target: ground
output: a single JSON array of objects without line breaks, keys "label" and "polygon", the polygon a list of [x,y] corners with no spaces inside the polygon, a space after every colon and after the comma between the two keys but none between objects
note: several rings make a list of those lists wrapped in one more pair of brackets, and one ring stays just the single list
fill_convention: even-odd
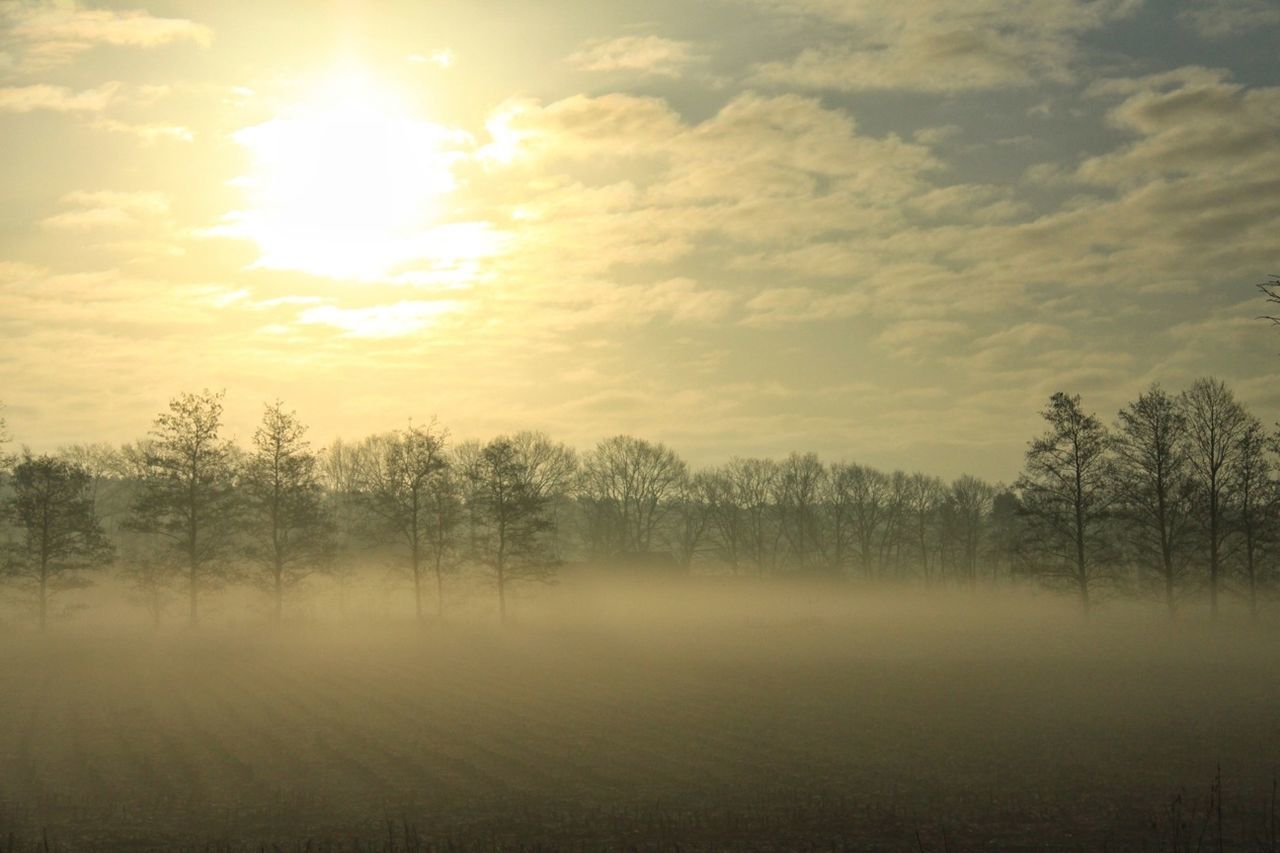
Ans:
[{"label": "ground", "polygon": [[1280,763],[1280,636],[1273,625],[1209,625],[1192,616],[1172,628],[1156,608],[1117,605],[1085,620],[1062,600],[778,589],[762,595],[668,589],[586,599],[560,589],[544,609],[521,601],[520,618],[506,628],[482,621],[366,626],[344,622],[269,627],[258,621],[152,632],[63,625],[44,636],[11,626],[0,649],[0,850],[53,849],[415,849],[1148,849],[1217,848],[1217,807],[1206,813],[1220,778],[1224,847],[1276,851],[1275,772]]}]

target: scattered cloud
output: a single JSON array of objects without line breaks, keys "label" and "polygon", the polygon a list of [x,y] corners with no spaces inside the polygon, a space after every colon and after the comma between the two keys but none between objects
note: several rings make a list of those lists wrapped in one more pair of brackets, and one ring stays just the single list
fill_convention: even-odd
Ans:
[{"label": "scattered cloud", "polygon": [[939,92],[1026,87],[1043,80],[1062,83],[1074,80],[1080,55],[1079,36],[1133,14],[1140,0],[1048,0],[1036,3],[995,0],[962,0],[943,4],[916,0],[876,0],[851,4],[836,0],[762,0],[766,7],[780,14],[808,19],[827,29],[822,43],[805,49],[790,59],[763,63],[756,68],[755,79],[762,85],[845,91],[902,89]]},{"label": "scattered cloud", "polygon": [[117,97],[121,88],[120,83],[108,83],[95,88],[76,91],[64,86],[41,84],[13,87],[0,87],[0,112],[23,113],[38,111],[98,113],[106,110]]},{"label": "scattered cloud", "polygon": [[568,63],[581,70],[601,72],[627,72],[673,78],[680,77],[689,66],[698,60],[691,43],[663,38],[654,35],[632,36],[590,40],[566,59]]},{"label": "scattered cloud", "polygon": [[331,305],[323,305],[307,308],[298,315],[297,322],[303,325],[320,325],[339,329],[349,336],[359,338],[395,338],[414,334],[431,326],[443,315],[458,309],[458,303],[451,300],[416,300],[357,308],[344,308]]},{"label": "scattered cloud", "polygon": [[1280,7],[1270,0],[1199,0],[1194,4],[1178,12],[1178,20],[1204,38],[1217,40],[1280,25]]},{"label": "scattered cloud", "polygon": [[170,209],[169,198],[162,192],[76,191],[68,194],[62,198],[62,204],[69,209],[41,220],[41,225],[50,229],[68,231],[135,228],[166,218]]},{"label": "scattered cloud", "polygon": [[30,3],[9,2],[0,7],[0,20],[5,26],[5,42],[18,57],[16,65],[27,72],[64,64],[97,45],[149,48],[179,42],[188,42],[206,48],[212,43],[213,33],[209,27],[186,19],[156,17],[143,10],[84,9],[69,3],[38,2]]}]

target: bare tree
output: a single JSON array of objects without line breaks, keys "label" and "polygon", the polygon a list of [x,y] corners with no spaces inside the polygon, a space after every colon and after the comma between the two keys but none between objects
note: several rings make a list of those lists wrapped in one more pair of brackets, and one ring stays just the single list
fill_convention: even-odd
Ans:
[{"label": "bare tree", "polygon": [[879,470],[867,466],[854,464],[848,467],[847,475],[850,517],[852,521],[854,533],[859,546],[860,564],[863,573],[869,577],[875,572],[878,536],[886,511],[890,482],[889,477]]},{"label": "bare tree", "polygon": [[1153,568],[1160,577],[1167,606],[1171,615],[1175,612],[1177,589],[1186,571],[1186,551],[1190,529],[1191,480],[1189,476],[1186,446],[1187,422],[1176,399],[1155,384],[1119,412],[1117,428],[1113,438],[1118,509],[1133,535],[1131,542],[1141,562]]},{"label": "bare tree", "polygon": [[389,534],[407,548],[407,570],[412,583],[416,617],[423,618],[422,591],[425,569],[429,566],[438,519],[436,493],[443,487],[447,469],[445,450],[446,434],[432,425],[425,427],[410,426],[404,430],[370,438],[366,452],[360,455],[359,493],[370,514],[376,519],[375,530],[380,534]]},{"label": "bare tree", "polygon": [[470,496],[476,522],[474,538],[477,558],[492,571],[498,595],[500,620],[507,620],[507,597],[510,585],[516,581],[549,580],[554,576],[555,564],[547,552],[544,533],[551,527],[547,512],[551,496],[536,485],[544,482],[545,473],[531,470],[530,462],[510,438],[498,437],[474,453],[468,453],[466,475],[471,487]]},{"label": "bare tree", "polygon": [[246,500],[247,555],[259,568],[257,579],[272,597],[276,622],[282,618],[284,595],[331,560],[334,551],[333,526],[323,504],[323,489],[318,472],[318,461],[305,438],[306,428],[293,412],[289,412],[277,401],[265,407],[262,423],[254,433],[252,450],[243,466],[242,485]]},{"label": "bare tree", "polygon": [[622,435],[603,440],[584,460],[582,490],[594,529],[591,536],[597,549],[606,555],[641,554],[651,551],[655,532],[668,507],[667,499],[673,495],[687,473],[685,463],[665,445]]},{"label": "bare tree", "polygon": [[681,570],[689,571],[695,557],[706,539],[711,520],[711,510],[708,504],[703,471],[695,475],[682,477],[669,501],[670,511],[662,535]]},{"label": "bare tree", "polygon": [[920,569],[926,584],[934,580],[929,559],[931,530],[936,523],[938,511],[946,497],[946,485],[938,478],[919,473],[909,475],[907,483],[905,514],[911,537],[918,551]]},{"label": "bare tree", "polygon": [[7,551],[6,572],[35,593],[40,630],[46,629],[50,601],[59,592],[88,585],[82,573],[104,567],[113,560],[113,551],[94,512],[89,490],[92,477],[81,466],[46,455],[34,457],[26,450],[13,472],[13,493],[4,503],[5,513],[18,529],[18,541]]},{"label": "bare tree", "polygon": [[562,559],[567,546],[563,539],[561,512],[578,484],[580,467],[578,456],[572,448],[553,440],[543,432],[525,430],[510,436],[510,440],[526,469],[531,493],[547,500],[546,513],[550,525],[546,533],[547,545],[554,559]]},{"label": "bare tree", "polygon": [[[0,414],[0,467],[8,468],[15,460],[3,449],[12,439],[8,429],[7,422],[3,414]],[[0,401],[0,413],[2,413],[5,407],[3,401]]]},{"label": "bare tree", "polygon": [[1094,415],[1083,412],[1079,397],[1055,392],[1042,415],[1050,429],[1029,444],[1023,473],[1017,484],[1039,562],[1038,569],[1046,578],[1064,580],[1074,586],[1087,613],[1095,585],[1106,577],[1110,568],[1110,544],[1105,537],[1105,523],[1112,506],[1109,478],[1108,439],[1105,427]]},{"label": "bare tree", "polygon": [[908,487],[906,474],[898,469],[890,475],[883,522],[880,529],[879,560],[882,573],[891,568],[897,570],[901,569],[904,538]]},{"label": "bare tree", "polygon": [[824,491],[821,502],[826,511],[826,526],[829,534],[824,538],[829,565],[834,573],[843,573],[847,571],[853,549],[853,532],[850,517],[852,500],[851,489],[855,466],[844,463],[833,463],[828,466],[827,474],[823,481]]},{"label": "bare tree", "polygon": [[802,571],[807,570],[812,555],[820,552],[821,520],[819,510],[827,471],[814,453],[792,453],[779,467],[774,483],[774,503],[777,508],[782,532],[788,544],[796,566]]},{"label": "bare tree", "polygon": [[[179,562],[180,557],[166,536],[155,533],[148,533],[132,528],[132,520],[127,515],[121,526],[126,533],[120,534],[118,554],[119,576],[127,583],[128,597],[132,602],[143,607],[151,618],[153,627],[158,627],[165,611],[175,596],[175,587],[181,579],[182,566]],[[120,446],[116,455],[117,473],[124,491],[132,501],[148,474],[146,459],[153,443],[149,438]]]},{"label": "bare tree", "polygon": [[[1280,276],[1271,276],[1269,281],[1257,284],[1258,290],[1262,293],[1268,303],[1273,304],[1280,305]],[[1275,324],[1280,325],[1280,316],[1272,315],[1264,315],[1259,319],[1265,319],[1270,321]]]},{"label": "bare tree", "polygon": [[1225,541],[1231,531],[1225,517],[1229,471],[1236,463],[1240,450],[1240,439],[1247,425],[1246,413],[1225,383],[1210,377],[1196,381],[1179,399],[1187,423],[1188,457],[1196,488],[1198,511],[1204,532],[1208,559],[1211,612],[1216,618],[1217,612]]},{"label": "bare tree", "polygon": [[1263,547],[1274,539],[1276,531],[1277,486],[1268,453],[1274,446],[1274,439],[1268,437],[1259,419],[1249,416],[1239,438],[1239,449],[1228,472],[1231,520],[1238,533],[1240,567],[1244,576],[1251,613],[1256,619]]},{"label": "bare tree", "polygon": [[226,563],[239,515],[234,488],[235,451],[231,443],[220,436],[223,394],[206,391],[199,394],[183,393],[170,402],[168,411],[156,417],[149,442],[145,445],[144,474],[139,495],[134,504],[130,527],[165,539],[187,578],[190,624],[198,622],[198,598],[202,589],[225,581],[230,574]]},{"label": "bare tree", "polygon": [[957,543],[958,570],[961,578],[971,586],[976,585],[978,572],[977,567],[978,559],[982,546],[986,520],[991,511],[996,491],[991,485],[967,473],[951,483],[947,497],[952,509],[952,517]]},{"label": "bare tree", "polygon": [[774,460],[753,458],[734,458],[727,467],[726,473],[732,483],[734,499],[741,512],[746,558],[754,565],[757,575],[772,572],[776,565],[779,541],[782,534],[773,499],[781,468]]}]

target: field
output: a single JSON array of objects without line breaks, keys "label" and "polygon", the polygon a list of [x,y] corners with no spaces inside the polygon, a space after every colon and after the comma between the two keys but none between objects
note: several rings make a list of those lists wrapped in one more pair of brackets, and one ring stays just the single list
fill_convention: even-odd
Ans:
[{"label": "field", "polygon": [[1277,849],[1273,784],[1280,754],[1280,634],[1271,626],[1210,626],[1190,616],[1175,630],[1154,610],[1114,605],[1086,621],[1065,601],[1016,597],[906,596],[821,587],[712,590],[676,585],[659,590],[556,591],[539,604],[525,601],[513,626],[466,619],[441,625],[318,623],[271,628],[257,622],[147,632],[66,625],[46,636],[9,628],[0,642],[0,850],[303,849],[904,849]]}]

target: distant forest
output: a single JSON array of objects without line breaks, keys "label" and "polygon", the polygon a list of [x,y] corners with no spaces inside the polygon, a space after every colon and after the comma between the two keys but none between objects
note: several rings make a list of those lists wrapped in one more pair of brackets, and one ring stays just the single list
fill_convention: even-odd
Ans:
[{"label": "distant forest", "polygon": [[1207,602],[1215,615],[1222,596],[1240,596],[1254,613],[1276,586],[1280,556],[1280,437],[1264,428],[1223,382],[1206,378],[1175,394],[1153,384],[1108,423],[1083,408],[1080,397],[1055,393],[1043,409],[1044,431],[1028,443],[1022,475],[1012,485],[996,485],[968,475],[953,480],[794,453],[784,459],[742,458],[696,471],[664,444],[620,434],[581,454],[541,433],[527,432],[453,444],[434,422],[313,449],[300,419],[278,402],[268,405],[248,448],[222,436],[222,393],[181,393],[156,419],[147,437],[124,446],[76,445],[46,456],[24,451],[6,457],[2,484],[4,579],[44,627],[58,594],[90,583],[96,570],[115,570],[155,621],[177,600],[195,624],[204,592],[229,584],[256,584],[269,596],[279,619],[293,591],[314,575],[350,580],[377,552],[408,579],[417,616],[444,614],[450,580],[461,573],[483,573],[505,620],[512,584],[551,581],[566,572],[838,577],[979,588],[1033,581],[1070,590],[1086,609],[1102,595],[1149,596],[1173,612],[1190,597]]}]

